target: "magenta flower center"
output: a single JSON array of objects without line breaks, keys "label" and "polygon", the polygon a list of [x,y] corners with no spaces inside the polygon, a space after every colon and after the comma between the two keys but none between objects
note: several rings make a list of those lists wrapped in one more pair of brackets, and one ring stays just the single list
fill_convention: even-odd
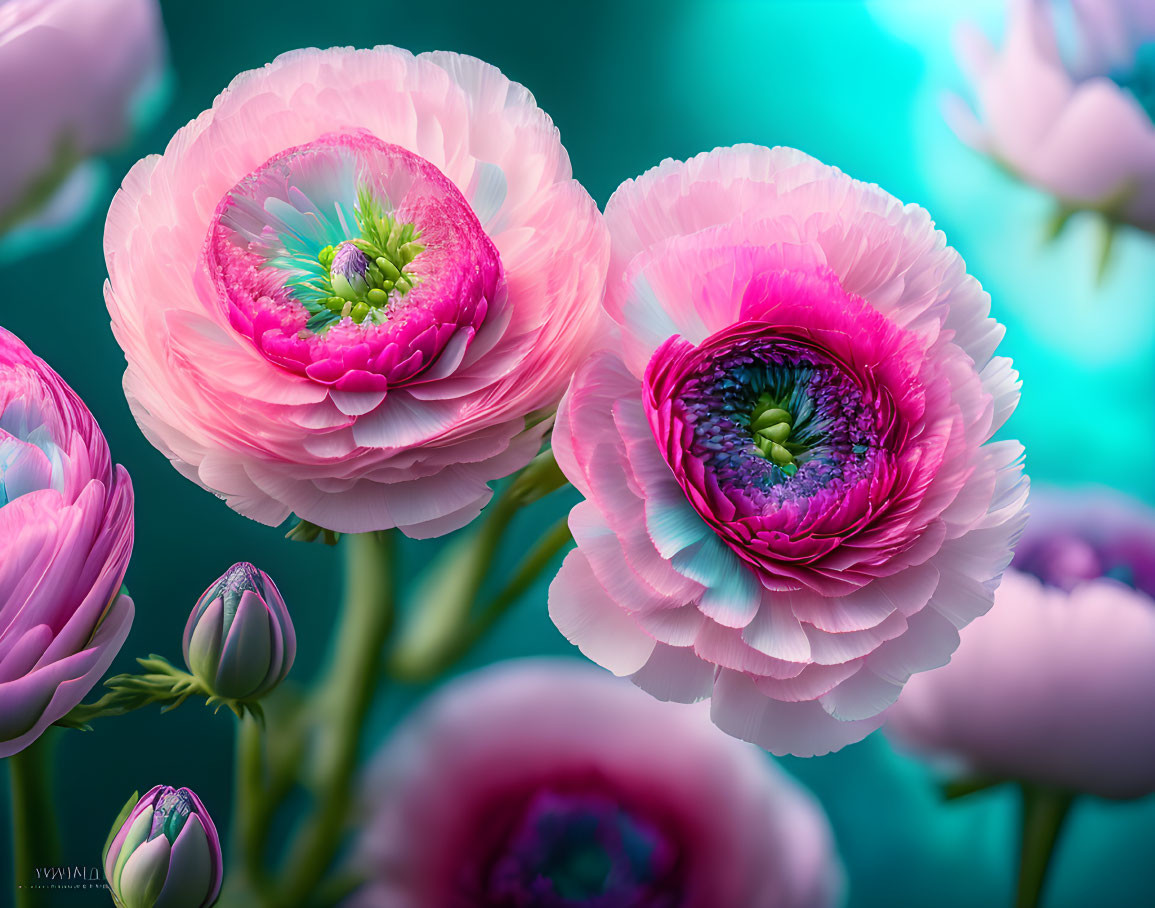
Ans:
[{"label": "magenta flower center", "polygon": [[746,337],[700,361],[683,376],[675,411],[692,434],[686,451],[700,462],[729,498],[756,512],[780,508],[784,503],[816,498],[834,499],[871,474],[882,443],[882,433],[857,381],[820,350],[794,339]]},{"label": "magenta flower center", "polygon": [[672,908],[679,903],[681,879],[677,847],[657,825],[645,817],[622,807],[617,799],[598,792],[544,789],[534,792],[516,818],[490,869],[484,905],[522,908]]},{"label": "magenta flower center", "polygon": [[[768,589],[857,588],[892,568],[899,556],[915,545],[926,524],[918,503],[945,454],[941,422],[927,432],[928,392],[924,384],[922,340],[891,323],[861,299],[846,293],[828,271],[764,273],[744,289],[742,319],[695,344],[674,335],[652,354],[644,376],[644,402],[652,435],[688,502],[727,547],[757,572]],[[664,535],[660,544],[674,553],[675,563],[696,578],[729,577],[722,553],[700,544],[695,525],[654,514]]]},{"label": "magenta flower center", "polygon": [[236,185],[219,204],[206,245],[204,265],[232,326],[275,364],[344,390],[381,390],[423,380],[445,355],[460,359],[504,290],[500,257],[462,194],[433,164],[403,148],[385,143],[366,133],[332,134],[276,155]]}]

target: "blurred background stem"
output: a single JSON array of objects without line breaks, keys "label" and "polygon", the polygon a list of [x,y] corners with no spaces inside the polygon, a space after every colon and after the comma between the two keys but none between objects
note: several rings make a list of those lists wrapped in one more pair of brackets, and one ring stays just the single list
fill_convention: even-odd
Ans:
[{"label": "blurred background stem", "polygon": [[1035,908],[1040,904],[1047,873],[1059,836],[1073,800],[1072,793],[1023,782],[1020,784],[1022,817],[1020,862],[1016,903],[1016,908]]},{"label": "blurred background stem", "polygon": [[310,766],[313,807],[301,819],[278,878],[274,904],[288,906],[307,905],[340,850],[349,817],[362,729],[382,675],[383,651],[394,625],[396,542],[391,532],[373,532],[346,536],[342,540],[346,561],[345,599],[327,669],[316,686],[316,694],[306,707],[316,725],[314,760]]},{"label": "blurred background stem", "polygon": [[30,888],[36,881],[36,867],[53,867],[59,864],[60,843],[53,800],[53,766],[58,730],[50,728],[33,743],[7,760],[10,778],[13,843],[13,861],[15,900],[16,908],[37,908],[48,905],[49,891]]},{"label": "blurred background stem", "polygon": [[[509,528],[521,510],[568,484],[558,467],[551,449],[547,448],[505,486],[484,512],[476,527],[468,528],[447,545],[426,568],[413,594],[407,600],[408,618],[391,655],[387,669],[392,679],[417,684],[430,683],[454,668],[532,586],[572,539],[565,516],[529,544]],[[523,553],[503,584],[492,591],[502,545],[510,539],[523,546]]]},{"label": "blurred background stem", "polygon": [[492,628],[528,590],[555,558],[572,540],[567,518],[563,517],[547,530],[516,567],[510,580],[500,591],[477,609],[470,620],[462,624],[439,657],[429,664],[412,668],[408,679],[426,682],[432,681],[455,666]]},{"label": "blurred background stem", "polygon": [[249,715],[238,720],[236,731],[235,777],[231,834],[231,850],[233,859],[227,871],[227,887],[222,896],[222,904],[264,904],[260,893],[267,891],[270,882],[263,861],[264,840],[262,817],[265,812],[264,805],[271,800],[262,750],[261,729],[255,717]]}]

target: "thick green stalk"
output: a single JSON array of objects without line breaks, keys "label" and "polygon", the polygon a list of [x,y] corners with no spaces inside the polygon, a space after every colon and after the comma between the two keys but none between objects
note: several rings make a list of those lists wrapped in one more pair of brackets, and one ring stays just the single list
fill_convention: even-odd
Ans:
[{"label": "thick green stalk", "polygon": [[48,891],[30,888],[36,881],[36,867],[58,866],[60,847],[53,793],[53,773],[56,730],[51,728],[36,741],[22,751],[8,758],[11,793],[15,903],[18,908],[37,908],[48,903]]},{"label": "thick green stalk", "polygon": [[1022,802],[1021,849],[1016,908],[1036,908],[1040,903],[1048,868],[1063,825],[1073,800],[1071,793],[1023,782],[1020,786]]},{"label": "thick green stalk", "polygon": [[236,728],[233,814],[231,831],[232,865],[228,881],[228,890],[222,900],[227,904],[239,904],[243,902],[263,904],[264,900],[260,894],[269,891],[269,879],[263,863],[264,844],[261,824],[265,800],[268,796],[266,775],[262,751],[262,730],[257,720],[250,715],[238,720]]},{"label": "thick green stalk", "polygon": [[329,666],[310,707],[317,726],[314,772],[314,808],[303,818],[279,877],[278,905],[295,906],[307,903],[339,851],[352,803],[352,791],[362,730],[382,673],[383,649],[394,625],[394,599],[393,569],[395,541],[390,533],[365,533],[343,538],[347,558],[345,601]]},{"label": "thick green stalk", "polygon": [[430,681],[451,668],[467,654],[526,592],[555,557],[572,539],[567,518],[562,518],[545,533],[519,564],[510,580],[497,595],[484,604],[470,623],[464,626],[437,664],[429,666],[419,680]]}]

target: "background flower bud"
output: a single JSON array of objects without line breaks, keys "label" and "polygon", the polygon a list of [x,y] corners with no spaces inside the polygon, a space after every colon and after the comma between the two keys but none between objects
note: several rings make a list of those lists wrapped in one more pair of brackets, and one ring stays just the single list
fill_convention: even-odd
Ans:
[{"label": "background flower bud", "polygon": [[103,867],[115,903],[122,908],[163,908],[170,906],[192,906],[206,908],[216,902],[222,882],[222,857],[219,837],[212,819],[198,797],[188,789],[156,786],[134,803],[131,798],[114,826],[105,849]]},{"label": "background flower bud", "polygon": [[294,660],[296,647],[295,632],[284,600],[270,577],[246,561],[234,565],[205,591],[191,613],[183,638],[184,658],[189,669],[213,695],[232,700],[245,700],[263,696],[286,676]]}]

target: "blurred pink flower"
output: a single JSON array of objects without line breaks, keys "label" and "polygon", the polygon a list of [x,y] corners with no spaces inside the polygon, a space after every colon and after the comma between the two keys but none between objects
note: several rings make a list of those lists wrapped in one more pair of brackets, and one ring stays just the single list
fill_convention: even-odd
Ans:
[{"label": "blurred pink flower", "polygon": [[876,728],[910,674],[944,664],[958,641],[957,629],[987,609],[1026,515],[1018,443],[986,443],[1018,403],[1018,378],[1007,359],[992,356],[1004,329],[989,317],[989,300],[925,213],[792,149],[738,146],[663,165],[619,187],[605,211],[613,243],[605,307],[618,332],[578,372],[559,411],[553,444],[560,467],[586,498],[569,516],[578,548],[567,557],[549,593],[554,622],[589,657],[660,698],[687,701],[712,696],[714,721],[725,730],[779,754],[818,755],[860,739]]},{"label": "blurred pink flower", "polygon": [[330,531],[357,532],[397,527],[414,537],[438,536],[470,522],[492,495],[487,483],[516,471],[536,455],[566,381],[592,341],[608,256],[608,238],[596,206],[576,180],[556,129],[525,89],[480,60],[448,53],[413,55],[395,48],[299,50],[235,79],[207,112],[178,132],[163,155],[143,159],[128,175],[109,212],[105,242],[110,279],[105,291],[115,333],[128,358],[125,391],[142,430],[184,475],[225,499],[236,511],[267,524],[278,524],[292,513]]},{"label": "blurred pink flower", "polygon": [[164,36],[157,0],[0,0],[0,123],[0,233],[44,210],[64,181],[86,157],[117,147],[127,136],[134,108],[144,101],[160,79],[164,57]]},{"label": "blurred pink flower", "polygon": [[134,611],[130,598],[119,593],[133,544],[132,487],[124,467],[112,466],[106,443],[90,412],[64,381],[12,334],[0,327],[0,758],[19,752],[81,701],[108,667],[128,634]]},{"label": "blurred pink flower", "polygon": [[888,713],[887,731],[899,744],[980,777],[1021,780],[1113,798],[1133,798],[1155,792],[1155,572],[1155,513],[1113,495],[1031,497],[1032,518],[991,611],[964,631],[960,647],[947,666],[914,678]]},{"label": "blurred pink flower", "polygon": [[842,878],[827,821],[814,800],[761,753],[718,732],[699,708],[658,703],[630,686],[586,665],[542,660],[501,664],[451,683],[404,725],[377,760],[367,794],[373,813],[361,841],[360,861],[372,881],[353,903],[364,908],[440,908],[482,904],[547,908],[821,908],[836,903]]},{"label": "blurred pink flower", "polygon": [[959,58],[973,85],[977,117],[959,97],[948,100],[947,117],[962,140],[999,161],[1024,179],[1052,193],[1067,208],[1094,208],[1113,219],[1155,231],[1155,4],[1147,0],[1072,0],[1063,12],[1073,12],[1073,21],[1060,20],[1060,4],[1052,0],[1010,0],[1008,31],[1002,48],[998,49],[973,25],[959,30]]}]

